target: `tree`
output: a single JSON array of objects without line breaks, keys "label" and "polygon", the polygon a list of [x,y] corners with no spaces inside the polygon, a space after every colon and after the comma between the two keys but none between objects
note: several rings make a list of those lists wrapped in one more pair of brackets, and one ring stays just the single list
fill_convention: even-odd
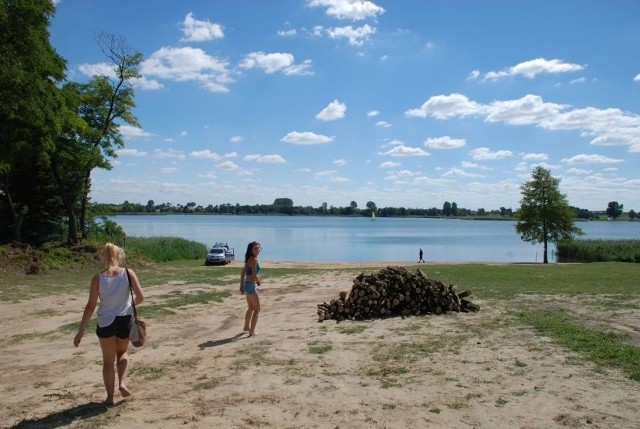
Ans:
[{"label": "tree", "polygon": [[552,177],[550,171],[538,165],[532,172],[532,180],[523,184],[521,188],[522,197],[517,215],[516,231],[520,234],[522,240],[534,243],[543,243],[544,247],[543,257],[544,263],[548,263],[547,251],[548,242],[556,243],[573,238],[574,235],[583,235],[582,231],[574,225],[575,214],[569,205],[564,194],[559,191],[560,180]]},{"label": "tree", "polygon": [[630,211],[629,209],[628,215],[629,219],[634,219],[639,216],[638,215],[632,208]]},{"label": "tree", "polygon": [[[0,223],[0,242],[27,240],[31,242],[42,241],[59,228],[60,209],[56,201],[50,196],[51,188],[45,189],[52,181],[48,171],[49,154],[53,139],[59,132],[58,114],[61,104],[57,84],[63,80],[66,66],[64,59],[60,57],[50,43],[48,29],[50,19],[55,9],[51,0],[29,0],[15,1],[3,0],[0,4]],[[25,238],[23,231],[30,236]]]},{"label": "tree", "polygon": [[451,213],[453,216],[457,216],[458,214],[458,207],[456,202],[452,202],[451,205]]},{"label": "tree", "polygon": [[450,202],[449,201],[445,201],[443,205],[442,214],[445,216],[450,216],[452,213],[452,206]]},{"label": "tree", "polygon": [[91,173],[95,168],[112,169],[109,158],[115,158],[117,149],[123,147],[124,143],[120,130],[120,124],[116,121],[121,121],[132,126],[139,127],[138,121],[131,111],[135,107],[134,98],[134,92],[131,81],[139,76],[138,67],[142,59],[142,53],[131,51],[124,39],[115,35],[104,33],[96,34],[96,40],[102,51],[111,61],[113,66],[113,76],[95,76],[84,88],[85,102],[82,117],[94,131],[93,138],[88,141],[83,171],[84,175],[84,186],[81,204],[80,223],[83,238],[86,238],[86,223],[87,209],[91,184]]},{"label": "tree", "polygon": [[371,201],[368,201],[366,204],[367,209],[371,212],[369,213],[374,213],[378,210],[377,209],[375,202]]},{"label": "tree", "polygon": [[607,214],[610,218],[615,220],[617,218],[622,214],[623,210],[623,204],[620,204],[616,201],[612,201],[608,203],[608,205],[606,211]]}]

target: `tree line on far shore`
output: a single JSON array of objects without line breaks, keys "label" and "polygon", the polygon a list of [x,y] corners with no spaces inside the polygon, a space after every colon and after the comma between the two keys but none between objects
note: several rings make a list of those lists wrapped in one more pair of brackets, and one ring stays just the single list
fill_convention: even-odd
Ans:
[{"label": "tree line on far shore", "polygon": [[[476,209],[460,208],[456,202],[444,201],[442,208],[433,207],[426,208],[384,207],[378,208],[374,201],[368,201],[363,209],[353,200],[348,206],[338,207],[324,203],[317,207],[309,206],[296,206],[291,198],[276,198],[272,204],[257,204],[253,205],[228,203],[216,205],[209,204],[205,206],[192,202],[184,204],[173,204],[168,202],[156,204],[154,200],[149,200],[146,204],[136,203],[125,201],[119,204],[95,203],[91,204],[91,212],[97,215],[140,214],[214,214],[237,215],[289,215],[312,216],[356,216],[371,217],[372,213],[377,217],[452,217],[482,219],[514,219],[517,212],[510,208],[503,207],[488,210],[481,208]],[[607,209],[602,211],[595,211],[571,206],[576,218],[582,220],[614,219],[624,218],[623,205],[614,201],[609,203]],[[633,209],[627,213],[628,219],[635,219],[639,216]]]}]

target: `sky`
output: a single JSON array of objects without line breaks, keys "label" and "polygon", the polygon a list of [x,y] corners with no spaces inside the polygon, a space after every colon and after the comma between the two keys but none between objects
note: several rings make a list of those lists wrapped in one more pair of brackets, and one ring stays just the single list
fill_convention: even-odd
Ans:
[{"label": "sky", "polygon": [[121,36],[132,50],[143,54],[139,78],[133,82],[139,128],[121,125],[126,147],[119,150],[111,170],[94,170],[90,197],[93,202],[157,204],[271,204],[277,198],[291,198],[296,206],[348,206],[354,200],[363,209],[370,200],[378,207],[441,208],[446,200],[471,210],[519,207],[522,184],[531,179],[532,169],[541,164],[557,177],[570,205],[604,211],[611,200],[640,212],[640,2],[629,0],[465,0],[438,1],[424,0],[218,0],[168,1],[146,0],[58,0],[50,29],[52,46],[67,60],[67,79],[78,82],[112,72],[93,35],[100,31]]}]

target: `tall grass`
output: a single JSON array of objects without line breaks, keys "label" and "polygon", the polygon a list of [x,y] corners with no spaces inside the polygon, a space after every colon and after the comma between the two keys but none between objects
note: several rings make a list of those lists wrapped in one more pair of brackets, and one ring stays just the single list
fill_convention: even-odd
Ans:
[{"label": "tall grass", "polygon": [[200,259],[204,260],[207,248],[204,244],[176,237],[148,237],[144,238],[136,237],[127,237],[125,244],[125,251],[129,254],[132,252],[137,253],[141,253],[150,259],[157,262],[163,262],[179,260],[189,260]]},{"label": "tall grass", "polygon": [[557,244],[557,254],[559,262],[609,262],[613,261],[622,262],[640,262],[640,240],[624,239],[626,240],[600,240],[593,239],[589,240],[573,240]]}]

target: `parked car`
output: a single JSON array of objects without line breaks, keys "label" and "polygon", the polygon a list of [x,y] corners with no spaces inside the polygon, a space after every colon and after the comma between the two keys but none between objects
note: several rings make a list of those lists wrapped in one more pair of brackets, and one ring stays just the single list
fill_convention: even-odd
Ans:
[{"label": "parked car", "polygon": [[234,249],[229,247],[227,243],[215,243],[208,252],[205,257],[205,265],[223,265],[228,264],[235,259],[235,254]]}]

